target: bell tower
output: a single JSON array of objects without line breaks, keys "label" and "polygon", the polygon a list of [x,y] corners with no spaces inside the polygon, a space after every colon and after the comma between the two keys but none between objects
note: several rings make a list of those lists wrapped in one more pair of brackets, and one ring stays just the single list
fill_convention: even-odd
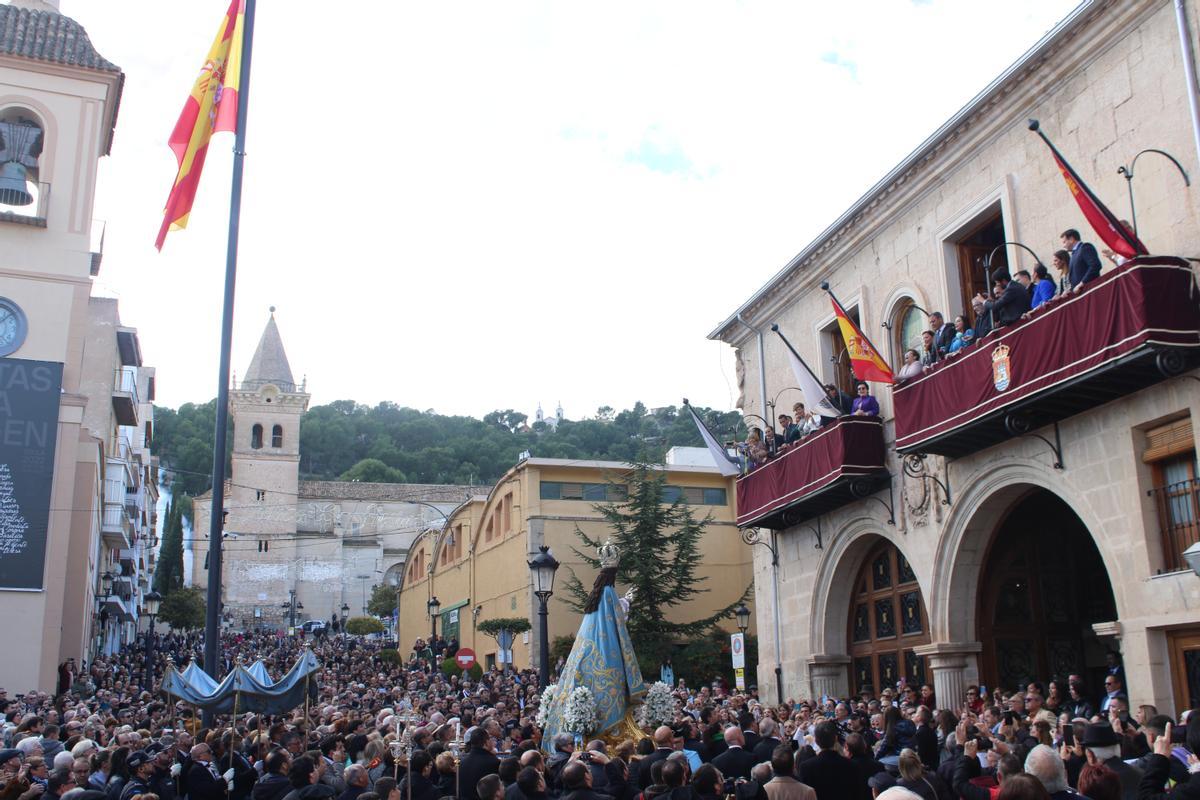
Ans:
[{"label": "bell tower", "polygon": [[[233,453],[226,530],[249,540],[238,545],[240,549],[252,548],[257,542],[281,536],[293,537],[296,531],[296,509],[299,477],[299,431],[301,418],[309,406],[310,395],[296,385],[284,348],[272,305],[271,313],[250,364],[241,382],[230,393],[229,412],[232,418]],[[225,582],[229,600],[236,602],[236,575]],[[278,555],[283,556],[285,548],[278,547]]]}]

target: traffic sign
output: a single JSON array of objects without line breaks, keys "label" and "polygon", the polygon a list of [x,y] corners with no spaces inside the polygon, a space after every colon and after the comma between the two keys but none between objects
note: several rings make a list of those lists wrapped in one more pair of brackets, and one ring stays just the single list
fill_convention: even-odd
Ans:
[{"label": "traffic sign", "polygon": [[735,671],[735,686],[737,690],[745,690],[745,672],[744,668],[737,668]]},{"label": "traffic sign", "polygon": [[466,671],[476,664],[476,656],[473,650],[469,648],[460,648],[455,655],[455,660],[456,664],[460,669]]},{"label": "traffic sign", "polygon": [[741,669],[745,667],[745,657],[744,634],[739,632],[731,635],[731,644],[732,666],[736,669]]}]

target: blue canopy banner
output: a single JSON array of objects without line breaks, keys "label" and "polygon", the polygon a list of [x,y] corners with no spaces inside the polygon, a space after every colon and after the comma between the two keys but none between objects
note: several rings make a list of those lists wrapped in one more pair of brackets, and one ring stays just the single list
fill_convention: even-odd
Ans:
[{"label": "blue canopy banner", "polygon": [[238,663],[220,683],[206,673],[194,662],[181,672],[169,666],[162,683],[162,691],[168,695],[188,703],[202,710],[219,714],[248,712],[280,715],[317,698],[317,684],[315,674],[321,667],[314,653],[306,646],[300,658],[279,681],[273,683],[261,659],[248,667]]}]

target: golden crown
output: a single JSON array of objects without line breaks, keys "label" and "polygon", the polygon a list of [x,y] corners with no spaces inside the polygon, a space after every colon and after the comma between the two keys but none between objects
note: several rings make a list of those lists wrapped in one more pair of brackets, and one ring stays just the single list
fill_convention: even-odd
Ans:
[{"label": "golden crown", "polygon": [[602,568],[614,568],[618,566],[620,558],[620,553],[619,548],[612,544],[610,540],[606,540],[597,550]]},{"label": "golden crown", "polygon": [[1009,356],[1010,348],[1006,345],[1002,343],[993,348],[992,355],[991,353],[993,361],[1000,361],[1005,359]]}]

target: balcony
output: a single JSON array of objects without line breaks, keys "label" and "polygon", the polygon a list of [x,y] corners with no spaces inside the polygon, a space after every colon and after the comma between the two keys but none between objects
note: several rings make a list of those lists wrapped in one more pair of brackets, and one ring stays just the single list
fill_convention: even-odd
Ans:
[{"label": "balcony", "polygon": [[973,346],[951,355],[931,371],[893,389],[897,449],[901,454],[932,453],[958,458],[1133,393],[1192,368],[1200,359],[1200,308],[1195,279],[1188,261],[1173,257],[1143,257],[1129,262],[1088,285],[1083,293],[1050,302],[1031,312],[1030,317],[995,331]]},{"label": "balcony", "polygon": [[737,525],[744,528],[757,526],[782,529],[823,514],[872,494],[888,480],[881,420],[871,417],[843,417],[803,439],[779,457],[738,480],[737,485]]},{"label": "balcony", "polygon": [[140,401],[138,394],[136,369],[131,367],[121,367],[115,370],[112,400],[114,413],[119,424],[136,426],[138,406]]},{"label": "balcony", "polygon": [[103,509],[101,532],[103,537],[109,540],[110,547],[127,548],[132,545],[132,533],[128,516],[122,503],[105,502]]},{"label": "balcony", "polygon": [[1151,489],[1147,494],[1153,499],[1159,520],[1164,558],[1164,569],[1169,572],[1190,569],[1182,555],[1183,551],[1200,540],[1200,480],[1192,479]]}]

